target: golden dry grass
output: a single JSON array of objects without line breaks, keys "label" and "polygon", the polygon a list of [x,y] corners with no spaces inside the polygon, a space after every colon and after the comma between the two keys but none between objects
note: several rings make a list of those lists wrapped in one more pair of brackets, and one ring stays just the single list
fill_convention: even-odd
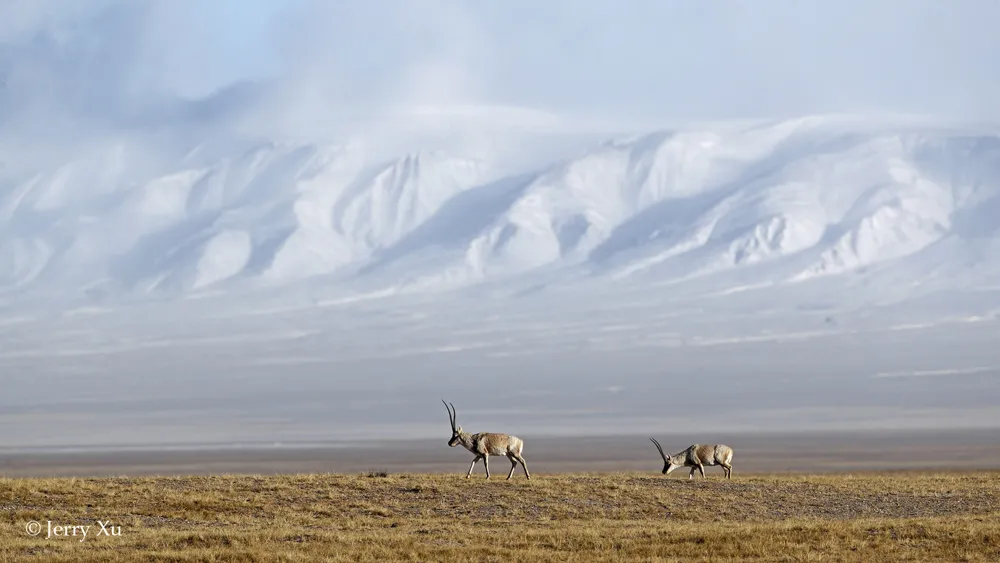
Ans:
[{"label": "golden dry grass", "polygon": [[[467,481],[461,474],[230,476],[160,478],[0,479],[0,560],[119,562],[156,559],[175,561],[478,561],[629,561],[1000,561],[1000,473],[979,472],[944,474],[892,473],[820,476],[736,476],[729,482],[712,473],[706,482],[648,474],[534,475],[532,480],[494,478],[487,483],[480,474]],[[87,538],[46,538],[47,524],[92,525]],[[99,519],[121,527],[121,537],[96,536]],[[43,524],[40,536],[28,536],[25,525],[33,520]]]}]

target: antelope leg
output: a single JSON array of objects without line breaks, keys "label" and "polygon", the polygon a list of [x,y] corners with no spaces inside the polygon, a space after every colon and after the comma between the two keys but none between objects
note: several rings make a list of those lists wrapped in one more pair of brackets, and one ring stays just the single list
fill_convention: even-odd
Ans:
[{"label": "antelope leg", "polygon": [[470,478],[475,465],[479,459],[479,456],[476,456],[473,460],[466,478]]}]

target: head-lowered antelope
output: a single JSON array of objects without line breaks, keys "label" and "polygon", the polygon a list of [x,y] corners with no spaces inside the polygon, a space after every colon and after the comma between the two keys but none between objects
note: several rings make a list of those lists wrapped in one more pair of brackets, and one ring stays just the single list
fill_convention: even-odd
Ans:
[{"label": "head-lowered antelope", "polygon": [[659,451],[664,461],[663,474],[667,474],[682,467],[691,467],[689,479],[693,479],[696,468],[705,479],[704,465],[712,466],[717,465],[722,466],[726,478],[731,478],[733,450],[725,445],[704,445],[694,444],[681,452],[670,456],[666,455],[660,444],[655,439],[650,438]]},{"label": "head-lowered antelope", "polygon": [[445,403],[453,433],[447,445],[454,447],[460,444],[475,455],[466,478],[470,478],[477,460],[483,459],[487,480],[490,476],[488,459],[489,455],[505,456],[511,461],[512,466],[507,479],[511,479],[518,462],[521,464],[526,476],[530,481],[530,476],[524,459],[521,454],[523,447],[523,441],[515,436],[497,433],[485,433],[470,434],[463,431],[462,427],[456,425],[457,414],[453,405],[449,407],[449,403]]}]

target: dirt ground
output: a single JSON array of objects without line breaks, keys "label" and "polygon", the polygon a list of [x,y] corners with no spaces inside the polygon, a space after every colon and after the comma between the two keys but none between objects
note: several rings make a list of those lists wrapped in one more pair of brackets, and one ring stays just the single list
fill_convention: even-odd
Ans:
[{"label": "dirt ground", "polygon": [[[1000,472],[924,473],[920,472],[808,475],[736,475],[729,481],[714,473],[707,480],[688,481],[685,475],[664,477],[657,473],[551,474],[537,471],[529,482],[522,474],[507,482],[505,471],[487,481],[481,473],[468,480],[460,475],[372,473],[364,474],[247,475],[123,478],[0,479],[0,561],[103,561],[112,563],[141,560],[198,561],[541,561],[963,561],[1000,561]],[[101,534],[102,523],[113,534]]]}]

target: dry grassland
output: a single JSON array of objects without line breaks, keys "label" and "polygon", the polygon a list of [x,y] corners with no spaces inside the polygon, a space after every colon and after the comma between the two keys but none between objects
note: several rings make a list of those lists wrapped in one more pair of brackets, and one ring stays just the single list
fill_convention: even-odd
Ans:
[{"label": "dry grassland", "polygon": [[[145,560],[194,561],[412,561],[429,562],[668,561],[703,562],[770,561],[1000,561],[1000,474],[987,472],[930,474],[896,473],[814,476],[738,476],[726,482],[714,471],[707,481],[665,478],[657,474],[537,474],[528,482],[521,475],[508,482],[496,477],[487,482],[481,473],[466,481],[462,475],[388,474],[116,478],[0,479],[0,560],[121,562]],[[87,536],[45,538],[51,525],[91,525]],[[99,520],[120,527],[120,536],[99,536]],[[41,532],[33,538],[25,529],[30,520],[40,522]]]}]

